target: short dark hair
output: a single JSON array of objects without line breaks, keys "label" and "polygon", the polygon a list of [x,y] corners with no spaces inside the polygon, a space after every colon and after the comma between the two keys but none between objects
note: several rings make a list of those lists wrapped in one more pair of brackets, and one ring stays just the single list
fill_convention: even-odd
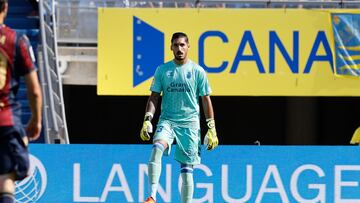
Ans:
[{"label": "short dark hair", "polygon": [[7,2],[8,4],[8,0],[0,0],[0,12],[4,11],[5,5]]},{"label": "short dark hair", "polygon": [[173,43],[174,40],[179,38],[183,38],[182,37],[186,39],[184,40],[188,43],[189,42],[188,37],[185,33],[181,32],[177,32],[173,34],[171,39],[171,43]]}]

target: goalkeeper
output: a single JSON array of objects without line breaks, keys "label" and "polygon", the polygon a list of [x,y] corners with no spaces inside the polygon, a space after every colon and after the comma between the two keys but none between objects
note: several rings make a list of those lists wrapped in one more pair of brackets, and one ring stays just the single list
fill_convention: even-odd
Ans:
[{"label": "goalkeeper", "polygon": [[163,154],[169,155],[173,141],[176,141],[175,159],[180,163],[180,170],[182,179],[181,198],[182,203],[192,203],[194,189],[193,174],[193,166],[201,163],[200,152],[201,138],[200,131],[199,98],[201,98],[208,129],[205,139],[208,151],[214,149],[218,144],[218,139],[216,134],[213,107],[210,97],[211,89],[204,69],[192,61],[188,57],[188,51],[190,47],[188,38],[186,34],[181,32],[177,32],[172,35],[171,42],[171,49],[174,55],[174,59],[159,66],[156,71],[154,77],[150,90],[152,91],[147,103],[144,121],[140,136],[143,141],[150,140],[150,134],[153,128],[151,122],[159,101],[160,95],[162,92],[161,111],[160,118],[153,139],[153,146],[148,164],[149,186],[150,193],[145,203],[152,203],[156,202],[156,196],[161,170],[161,161]]}]

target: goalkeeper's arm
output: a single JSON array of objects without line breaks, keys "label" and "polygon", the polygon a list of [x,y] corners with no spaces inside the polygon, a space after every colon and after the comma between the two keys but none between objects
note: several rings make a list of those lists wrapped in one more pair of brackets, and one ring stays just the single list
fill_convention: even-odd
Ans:
[{"label": "goalkeeper's arm", "polygon": [[214,113],[214,112],[210,96],[206,95],[206,96],[201,97],[205,116],[207,124],[208,130],[206,134],[204,139],[204,143],[207,144],[207,149],[210,150],[211,150],[218,146],[218,140],[215,126]]},{"label": "goalkeeper's arm", "polygon": [[156,106],[157,106],[160,95],[160,93],[152,92],[149,98],[148,99],[146,107],[146,113],[145,113],[143,125],[140,134],[140,136],[143,141],[147,141],[150,140],[150,134],[148,133],[152,133],[153,129],[153,127],[151,121],[153,117],[156,110]]}]

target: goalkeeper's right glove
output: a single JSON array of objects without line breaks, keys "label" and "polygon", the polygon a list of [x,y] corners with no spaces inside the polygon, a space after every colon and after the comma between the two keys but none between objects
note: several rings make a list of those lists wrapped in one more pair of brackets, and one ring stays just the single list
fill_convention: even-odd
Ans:
[{"label": "goalkeeper's right glove", "polygon": [[216,147],[217,147],[219,142],[218,139],[215,126],[215,122],[213,118],[209,118],[211,119],[207,119],[207,122],[208,130],[204,138],[204,144],[207,145],[207,150],[212,150]]},{"label": "goalkeeper's right glove", "polygon": [[146,112],[144,119],[143,125],[140,133],[140,136],[143,141],[147,141],[150,140],[150,136],[149,133],[152,133],[153,129],[153,128],[151,121],[152,117],[153,119],[153,114],[149,112]]}]

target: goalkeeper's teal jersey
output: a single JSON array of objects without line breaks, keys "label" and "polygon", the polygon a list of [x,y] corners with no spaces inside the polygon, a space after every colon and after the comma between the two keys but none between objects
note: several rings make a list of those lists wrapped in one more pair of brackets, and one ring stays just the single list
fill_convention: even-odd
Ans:
[{"label": "goalkeeper's teal jersey", "polygon": [[150,90],[158,93],[162,93],[162,102],[160,119],[168,120],[179,126],[189,127],[193,126],[194,127],[199,128],[200,113],[199,106],[199,96],[209,95],[212,92],[204,69],[190,60],[185,64],[181,65],[177,65],[174,61],[170,61],[158,67],[155,73],[153,81]]}]

